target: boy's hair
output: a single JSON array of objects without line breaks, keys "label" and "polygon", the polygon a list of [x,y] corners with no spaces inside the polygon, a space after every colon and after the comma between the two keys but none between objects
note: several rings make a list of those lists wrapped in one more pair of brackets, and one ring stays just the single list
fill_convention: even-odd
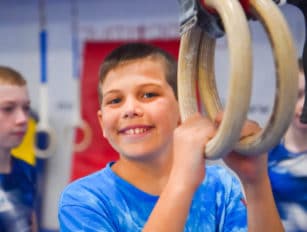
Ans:
[{"label": "boy's hair", "polygon": [[27,83],[24,77],[17,71],[11,68],[6,66],[1,66],[0,64],[0,84],[7,84],[19,86],[23,86],[27,84]]},{"label": "boy's hair", "polygon": [[99,83],[98,88],[99,100],[100,104],[102,100],[102,93],[101,86],[107,75],[111,70],[126,62],[146,58],[151,58],[158,59],[164,63],[165,68],[165,76],[166,80],[173,90],[177,99],[177,63],[174,57],[173,57],[168,53],[162,49],[154,46],[150,44],[136,42],[134,43],[128,43],[120,46],[112,51],[104,60],[100,67],[99,74]]}]

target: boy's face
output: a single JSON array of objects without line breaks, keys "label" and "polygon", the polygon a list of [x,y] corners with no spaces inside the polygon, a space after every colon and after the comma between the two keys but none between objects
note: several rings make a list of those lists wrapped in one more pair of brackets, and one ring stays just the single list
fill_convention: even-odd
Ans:
[{"label": "boy's face", "polygon": [[299,83],[298,88],[298,98],[296,103],[295,112],[294,118],[292,124],[295,128],[299,130],[303,130],[307,132],[307,124],[304,124],[300,122],[300,117],[302,113],[305,97],[305,81],[304,74],[301,72],[300,71],[298,82]]},{"label": "boy's face", "polygon": [[21,142],[26,132],[30,106],[30,102],[26,86],[18,86],[6,84],[0,84],[0,149],[10,149],[19,145]]},{"label": "boy's face", "polygon": [[172,89],[165,79],[164,65],[159,61],[146,58],[129,62],[121,65],[110,71],[107,75],[102,85],[102,93],[103,97],[100,111],[98,111],[98,116],[103,132],[104,137],[106,137],[112,146],[123,156],[127,158],[140,159],[145,159],[168,151],[172,148],[173,132],[179,122],[179,107]]}]

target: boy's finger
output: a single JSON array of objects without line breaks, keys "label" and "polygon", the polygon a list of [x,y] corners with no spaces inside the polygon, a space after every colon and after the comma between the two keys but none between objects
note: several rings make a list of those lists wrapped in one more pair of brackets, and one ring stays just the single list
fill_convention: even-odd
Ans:
[{"label": "boy's finger", "polygon": [[244,124],[242,130],[241,129],[240,140],[241,140],[249,136],[251,136],[257,133],[261,130],[260,126],[256,122],[251,120],[247,120]]}]

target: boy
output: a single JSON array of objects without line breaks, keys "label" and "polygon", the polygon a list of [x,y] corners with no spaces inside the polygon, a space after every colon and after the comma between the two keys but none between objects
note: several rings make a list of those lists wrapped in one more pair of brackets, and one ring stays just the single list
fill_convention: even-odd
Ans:
[{"label": "boy", "polygon": [[25,79],[17,71],[5,66],[0,66],[0,231],[3,232],[37,231],[34,207],[35,191],[35,168],[22,160],[14,157],[11,154],[12,148],[17,147],[22,141],[27,129],[30,107],[30,102]]},{"label": "boy", "polygon": [[[150,45],[139,43],[130,43],[115,49],[105,60],[101,67],[99,84],[100,106],[98,117],[104,136],[120,155],[119,160],[108,164],[104,169],[70,184],[64,191],[61,197],[59,207],[59,218],[61,231],[168,231],[247,231],[247,219],[249,231],[283,231],[274,202],[267,173],[266,155],[254,157],[243,157],[236,154],[229,154],[224,160],[240,176],[247,198],[247,216],[239,181],[224,168],[216,166],[205,167],[203,152],[209,139],[214,136],[219,119],[214,124],[197,113],[183,123],[180,119],[179,109],[176,97],[176,63],[172,57],[165,52]],[[244,130],[243,136],[259,129],[255,124],[248,124]]]},{"label": "boy", "polygon": [[290,232],[307,231],[307,180],[307,125],[300,122],[305,96],[305,79],[302,61],[302,59],[299,59],[299,76],[298,97],[295,109],[295,113],[292,121],[281,143],[270,152],[269,159],[269,173],[271,180],[275,201],[286,231]]}]

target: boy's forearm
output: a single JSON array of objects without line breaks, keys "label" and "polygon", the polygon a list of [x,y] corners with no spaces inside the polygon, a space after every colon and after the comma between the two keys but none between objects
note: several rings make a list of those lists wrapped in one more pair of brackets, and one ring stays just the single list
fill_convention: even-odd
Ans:
[{"label": "boy's forearm", "polygon": [[274,200],[269,179],[268,177],[256,184],[243,184],[247,200],[248,220],[248,231],[253,232],[253,231],[272,232],[270,231],[279,232],[283,232],[284,229],[279,216]]},{"label": "boy's forearm", "polygon": [[147,222],[144,227],[143,232],[157,232],[155,231],[164,232],[173,232],[183,231],[194,193],[194,190],[186,188],[186,186],[180,186],[180,184],[174,184],[168,183],[166,187],[162,193]]}]

